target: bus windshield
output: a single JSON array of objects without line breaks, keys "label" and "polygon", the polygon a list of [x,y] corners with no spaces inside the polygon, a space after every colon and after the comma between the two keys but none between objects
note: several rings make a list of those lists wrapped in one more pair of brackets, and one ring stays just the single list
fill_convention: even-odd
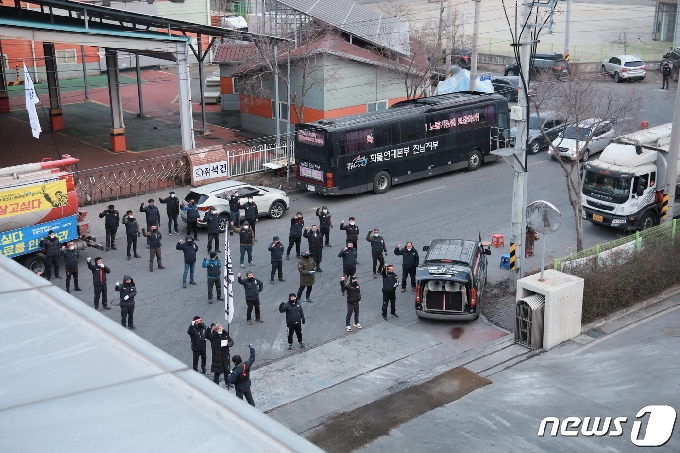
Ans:
[{"label": "bus windshield", "polygon": [[586,171],[584,179],[583,187],[592,190],[603,193],[606,193],[614,195],[627,195],[630,193],[631,183],[631,178],[621,178],[612,176],[604,175],[590,171]]}]

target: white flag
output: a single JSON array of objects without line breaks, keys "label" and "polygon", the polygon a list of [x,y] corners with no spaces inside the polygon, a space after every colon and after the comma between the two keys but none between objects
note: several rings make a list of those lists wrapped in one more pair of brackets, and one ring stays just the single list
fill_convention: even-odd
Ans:
[{"label": "white flag", "polygon": [[229,325],[233,319],[234,315],[233,281],[234,276],[229,243],[228,239],[225,237],[226,244],[224,261],[226,270],[224,278],[225,309],[225,319]]},{"label": "white flag", "polygon": [[35,91],[33,83],[25,63],[24,64],[24,78],[26,98],[26,108],[28,112],[32,131],[34,138],[39,138],[41,132],[42,132],[35,105],[36,104],[41,103]]}]

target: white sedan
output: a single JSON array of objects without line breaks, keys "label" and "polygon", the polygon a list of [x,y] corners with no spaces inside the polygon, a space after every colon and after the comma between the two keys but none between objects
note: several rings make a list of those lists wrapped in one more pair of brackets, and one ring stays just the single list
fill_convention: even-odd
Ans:
[{"label": "white sedan", "polygon": [[585,162],[593,154],[601,152],[615,136],[612,123],[606,120],[595,118],[590,118],[579,123],[578,126],[574,125],[570,125],[553,140],[553,146],[549,151],[552,157],[556,158],[553,149],[557,148],[560,158],[571,160],[580,160]]}]

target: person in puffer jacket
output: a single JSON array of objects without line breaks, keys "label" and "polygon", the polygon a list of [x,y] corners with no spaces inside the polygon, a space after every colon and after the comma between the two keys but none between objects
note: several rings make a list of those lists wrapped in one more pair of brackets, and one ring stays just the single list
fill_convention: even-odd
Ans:
[{"label": "person in puffer jacket", "polygon": [[70,294],[70,282],[72,276],[74,280],[75,291],[81,291],[78,282],[78,270],[79,252],[73,242],[68,242],[67,246],[62,247],[61,255],[64,256],[64,260],[66,272],[66,291]]},{"label": "person in puffer jacket", "polygon": [[49,230],[48,236],[40,241],[39,245],[44,248],[47,261],[45,270],[43,277],[49,281],[51,279],[52,267],[54,267],[54,274],[55,278],[60,279],[59,270],[59,259],[61,252],[61,245],[59,239],[53,230]]},{"label": "person in puffer jacket", "polygon": [[265,322],[261,319],[260,310],[259,294],[263,289],[263,282],[253,276],[253,272],[247,272],[245,281],[241,277],[241,273],[238,273],[237,277],[238,283],[244,286],[246,302],[247,304],[247,321],[249,325],[253,325],[251,316],[253,308],[255,309],[256,322],[262,323]]},{"label": "person in puffer jacket", "polygon": [[223,300],[222,294],[221,275],[221,269],[222,265],[220,260],[219,260],[217,252],[210,252],[210,258],[205,258],[201,266],[207,270],[208,300],[211,305],[213,302],[213,286],[215,286],[218,300]]},{"label": "person in puffer jacket", "polygon": [[190,275],[190,285],[197,285],[194,280],[194,275],[196,259],[196,254],[198,250],[198,247],[195,243],[191,235],[187,235],[184,241],[180,240],[176,245],[176,249],[183,251],[185,264],[184,268],[182,288],[187,288],[186,281],[188,272]]},{"label": "person in puffer jacket", "polygon": [[198,228],[198,221],[200,214],[197,206],[194,199],[190,199],[188,205],[181,204],[181,210],[187,211],[187,235],[191,235],[193,232],[193,236],[197,242],[199,237],[197,236]]},{"label": "person in puffer jacket", "polygon": [[288,330],[288,343],[289,345],[288,350],[292,350],[293,334],[294,332],[296,334],[300,348],[306,348],[302,340],[302,329],[301,325],[305,323],[305,316],[302,307],[298,304],[298,300],[295,293],[290,293],[289,296],[288,302],[282,302],[279,307],[279,311],[286,314],[286,322]]},{"label": "person in puffer jacket", "polygon": [[304,226],[304,221],[303,216],[301,212],[297,212],[295,216],[290,221],[291,224],[289,232],[289,244],[286,253],[286,260],[290,259],[290,252],[294,244],[296,248],[296,257],[300,258],[301,239],[303,234]]},{"label": "person in puffer jacket", "polygon": [[131,258],[131,248],[135,258],[142,258],[137,253],[137,238],[140,236],[139,225],[134,215],[132,210],[128,210],[122,222],[125,227],[127,242],[127,259],[130,260]]},{"label": "person in puffer jacket", "polygon": [[123,279],[123,283],[121,286],[118,281],[116,283],[115,290],[120,292],[120,303],[119,303],[121,310],[121,326],[134,330],[135,326],[133,321],[133,317],[135,305],[135,297],[137,294],[135,283],[130,275],[125,275]]},{"label": "person in puffer jacket", "polygon": [[101,295],[103,309],[109,310],[107,298],[107,276],[111,271],[109,267],[104,265],[101,257],[96,257],[93,265],[91,258],[87,257],[87,263],[88,267],[91,271],[93,276],[94,296],[94,306],[97,311],[99,308],[99,300]]},{"label": "person in puffer jacket", "polygon": [[360,286],[357,280],[356,275],[352,275],[347,282],[344,276],[341,280],[341,284],[343,288],[343,294],[347,292],[347,303],[346,326],[346,332],[353,332],[350,323],[352,313],[354,313],[354,321],[355,319],[354,327],[360,329],[362,328],[359,322],[359,305],[361,302]]},{"label": "person in puffer jacket", "polygon": [[105,218],[106,246],[106,251],[109,251],[111,249],[116,250],[115,244],[115,240],[118,227],[120,223],[120,219],[119,212],[114,209],[114,205],[109,205],[107,210],[102,211],[99,215],[100,218]]}]

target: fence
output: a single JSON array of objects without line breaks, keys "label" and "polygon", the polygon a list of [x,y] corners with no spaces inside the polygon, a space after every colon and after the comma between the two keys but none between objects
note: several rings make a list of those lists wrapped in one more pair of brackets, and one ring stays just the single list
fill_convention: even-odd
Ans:
[{"label": "fence", "polygon": [[294,133],[291,136],[281,135],[278,146],[275,137],[267,137],[255,140],[233,143],[225,145],[229,170],[229,177],[233,177],[257,172],[269,169],[273,169],[285,167],[288,160],[291,164],[294,163]]}]

